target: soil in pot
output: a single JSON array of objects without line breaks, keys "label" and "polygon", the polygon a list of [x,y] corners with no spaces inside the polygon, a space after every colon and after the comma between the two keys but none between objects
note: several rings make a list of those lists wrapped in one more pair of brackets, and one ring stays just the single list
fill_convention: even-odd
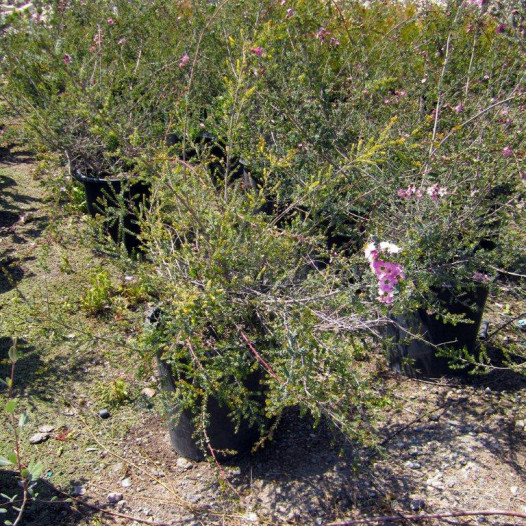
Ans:
[{"label": "soil in pot", "polygon": [[444,322],[442,318],[428,312],[424,309],[419,309],[413,313],[393,318],[393,323],[386,328],[387,335],[392,338],[389,349],[389,364],[392,369],[400,373],[413,377],[421,376],[430,377],[440,377],[446,375],[465,375],[469,373],[470,367],[458,369],[451,366],[451,359],[444,356],[439,355],[440,348],[445,348],[459,354],[464,348],[471,355],[476,357],[476,342],[485,304],[488,294],[488,288],[484,285],[478,285],[475,289],[458,293],[446,288],[442,289],[437,293],[439,301],[450,314],[463,315],[469,322],[453,324]]}]

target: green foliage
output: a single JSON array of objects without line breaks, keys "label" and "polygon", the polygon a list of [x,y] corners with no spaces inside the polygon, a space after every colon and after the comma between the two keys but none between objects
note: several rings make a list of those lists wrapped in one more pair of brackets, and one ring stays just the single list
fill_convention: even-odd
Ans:
[{"label": "green foliage", "polygon": [[[7,428],[9,429],[13,444],[13,449],[4,456],[0,456],[0,467],[8,467],[12,466],[17,471],[23,494],[23,502],[22,506],[15,506],[16,494],[10,497],[7,495],[3,494],[1,495],[8,500],[4,504],[10,504],[15,513],[15,519],[14,523],[8,520],[4,520],[4,524],[18,524],[23,516],[28,499],[32,497],[36,497],[35,486],[43,471],[43,464],[39,461],[30,461],[26,468],[21,452],[21,430],[29,423],[29,416],[24,412],[17,416],[15,413],[18,405],[18,398],[13,398],[13,388],[15,365],[18,360],[17,342],[16,338],[8,352],[8,356],[11,367],[11,377],[5,382],[8,388],[8,394],[9,398],[4,409],[5,419],[8,423]],[[0,508],[0,514],[7,514],[8,508]]]},{"label": "green foliage", "polygon": [[81,306],[83,310],[92,315],[100,314],[107,308],[111,307],[112,297],[114,291],[109,274],[105,269],[99,268],[94,271],[90,277],[90,285],[81,301]]},{"label": "green foliage", "polygon": [[123,404],[130,400],[130,387],[127,381],[121,378],[116,378],[108,382],[104,381],[99,382],[96,388],[96,394],[105,405],[116,407]]},{"label": "green foliage", "polygon": [[[458,293],[494,276],[497,268],[516,268],[524,258],[524,77],[524,11],[493,0],[482,7],[470,2],[324,2],[301,0],[289,5],[271,0],[253,3],[100,0],[50,8],[45,24],[29,17],[13,19],[0,46],[9,107],[27,116],[28,128],[76,167],[88,173],[139,175],[151,181],[151,198],[140,228],[146,257],[141,262],[141,286],[122,290],[121,299],[113,301],[114,289],[105,270],[96,270],[81,305],[85,311],[96,315],[112,304],[124,312],[132,301],[160,302],[163,322],[139,335],[138,351],[150,358],[158,352],[171,364],[177,383],[175,402],[200,414],[206,396],[215,396],[230,409],[235,422],[244,417],[261,423],[295,403],[318,418],[325,417],[349,435],[370,441],[375,409],[387,401],[368,362],[368,343],[393,316],[425,309],[454,324],[463,320],[438,302],[437,293],[443,286]],[[396,243],[396,263],[403,269],[388,299],[378,294],[379,283],[362,251],[368,242]],[[257,368],[264,370],[265,404],[260,404],[245,383]],[[122,394],[126,387],[111,385],[110,392]],[[122,221],[124,207],[108,220]]]}]

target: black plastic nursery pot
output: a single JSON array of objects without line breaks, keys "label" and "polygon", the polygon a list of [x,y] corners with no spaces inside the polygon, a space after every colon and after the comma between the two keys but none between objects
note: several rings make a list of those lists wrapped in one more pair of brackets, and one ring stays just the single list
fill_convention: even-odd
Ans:
[{"label": "black plastic nursery pot", "polygon": [[139,250],[141,245],[139,240],[140,228],[138,222],[137,212],[140,204],[145,203],[150,195],[150,185],[142,181],[132,182],[125,178],[105,177],[96,177],[86,176],[77,170],[73,172],[75,179],[83,184],[85,193],[88,210],[91,216],[101,215],[107,218],[105,225],[106,230],[115,243],[123,243],[128,253]]},{"label": "black plastic nursery pot", "polygon": [[[205,459],[205,454],[199,446],[194,423],[195,412],[187,409],[180,411],[178,406],[170,399],[170,395],[176,391],[178,381],[173,372],[171,365],[162,357],[162,352],[157,352],[156,359],[161,386],[166,395],[166,412],[168,429],[171,443],[174,450],[180,455],[191,460],[197,461]],[[215,396],[209,396],[207,402],[208,424],[206,428],[207,437],[216,457],[222,459],[232,455],[224,452],[233,452],[239,454],[248,453],[260,438],[260,433],[257,425],[252,425],[245,419],[236,427],[229,416],[231,410],[220,402]],[[244,378],[244,386],[253,393],[256,402],[263,404],[264,400],[263,387],[261,383],[264,377],[264,373],[260,368]],[[155,328],[162,322],[162,309],[157,307],[147,315],[146,325]]]},{"label": "black plastic nursery pot", "polygon": [[[225,405],[221,405],[216,397],[210,396],[207,401],[208,424],[206,428],[206,433],[209,440],[209,444],[215,452],[216,457],[221,459],[231,455],[223,452],[234,452],[240,454],[249,452],[260,437],[258,426],[251,426],[247,420],[242,420],[238,428],[234,425],[229,416],[230,410]],[[167,406],[167,420],[170,439],[173,449],[181,456],[196,461],[203,460],[205,456],[197,441],[195,433],[196,429],[193,421],[195,414],[189,410],[179,411],[177,406]],[[157,364],[162,388],[169,395],[177,390],[177,381],[174,376],[170,365],[157,354]],[[245,379],[244,384],[250,390],[255,392],[261,390],[260,381],[264,375],[258,370]]]},{"label": "black plastic nursery pot", "polygon": [[421,376],[434,378],[449,375],[465,375],[470,371],[469,367],[458,369],[450,367],[451,360],[443,356],[439,356],[437,346],[460,352],[464,349],[471,355],[476,357],[476,342],[489,290],[486,285],[480,284],[472,290],[465,290],[459,293],[446,288],[440,289],[437,294],[440,303],[450,314],[463,315],[471,322],[453,324],[444,322],[442,318],[429,313],[423,309],[419,309],[415,312],[408,315],[395,317],[392,324],[388,327],[387,332],[393,339],[389,352],[389,362],[391,369],[403,374],[414,377]]}]

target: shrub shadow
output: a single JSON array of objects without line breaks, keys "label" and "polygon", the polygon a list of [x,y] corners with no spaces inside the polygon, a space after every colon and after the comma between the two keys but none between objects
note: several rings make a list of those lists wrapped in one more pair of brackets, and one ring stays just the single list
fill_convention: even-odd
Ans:
[{"label": "shrub shadow", "polygon": [[[67,496],[56,488],[50,481],[45,479],[45,475],[38,481],[34,488],[36,495],[35,499],[29,502],[24,512],[20,523],[29,526],[64,526],[78,524],[86,524],[95,514],[94,510],[84,506],[80,506],[75,502],[66,502]],[[18,484],[18,474],[14,471],[0,468],[0,485],[2,493],[10,497],[16,496],[16,506],[20,505],[22,494],[21,488]],[[2,497],[0,507],[7,508],[7,513],[2,516],[4,520],[14,521],[18,514],[10,505],[6,505],[6,499]]]},{"label": "shrub shadow", "polygon": [[[32,400],[51,402],[56,401],[58,397],[64,396],[63,385],[64,379],[67,374],[67,381],[81,383],[87,381],[86,370],[94,365],[95,361],[84,353],[77,355],[72,359],[62,356],[58,356],[48,361],[43,361],[41,357],[42,353],[41,349],[31,345],[25,339],[18,339],[18,360],[15,366],[14,392],[19,396],[25,397],[29,403],[33,404]],[[5,336],[0,336],[0,378],[5,378],[11,374],[11,366],[7,359],[8,350],[13,344],[13,338]]]},{"label": "shrub shadow", "polygon": [[[526,378],[508,372],[499,372],[499,380],[492,376],[461,381],[455,380],[459,396],[451,398],[449,389],[445,389],[435,397],[425,400],[425,411],[408,426],[407,419],[378,430],[385,449],[381,455],[375,449],[359,445],[334,432],[324,423],[313,429],[311,420],[294,411],[286,413],[272,441],[263,449],[252,455],[232,460],[232,465],[240,466],[244,475],[240,481],[241,487],[253,495],[251,505],[265,511],[272,522],[299,520],[303,524],[313,524],[333,520],[335,509],[341,517],[353,511],[365,516],[394,515],[392,501],[400,513],[411,515],[418,511],[419,502],[414,495],[422,495],[423,506],[429,494],[421,490],[434,473],[445,471],[444,458],[451,458],[459,464],[453,469],[458,474],[463,466],[480,463],[479,451],[483,451],[518,477],[524,477],[520,455],[514,444],[521,442],[512,422],[503,420],[489,421],[480,416],[487,410],[487,400],[482,401],[481,394],[487,392],[488,385],[496,385],[509,392],[526,388]],[[473,387],[463,394],[462,385]],[[437,455],[429,452],[437,445]],[[444,478],[453,477],[453,473],[446,472]]]},{"label": "shrub shadow", "polygon": [[4,259],[10,251],[7,251],[0,255],[0,295],[11,290],[24,278],[25,273],[22,267],[18,263],[7,258]]}]

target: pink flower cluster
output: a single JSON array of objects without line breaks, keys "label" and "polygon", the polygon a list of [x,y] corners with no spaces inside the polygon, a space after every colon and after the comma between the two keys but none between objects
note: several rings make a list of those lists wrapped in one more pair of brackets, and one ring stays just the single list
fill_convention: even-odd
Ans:
[{"label": "pink flower cluster", "polygon": [[365,248],[365,257],[369,262],[372,270],[375,274],[378,280],[379,295],[378,300],[383,303],[390,304],[393,302],[394,294],[394,287],[398,284],[401,279],[405,279],[405,275],[400,264],[387,261],[379,258],[379,251],[390,254],[395,254],[400,251],[399,247],[392,243],[386,242],[381,242],[378,250],[375,243],[369,243]]},{"label": "pink flower cluster", "polygon": [[315,37],[321,42],[319,43],[328,43],[329,47],[333,47],[341,45],[340,44],[340,42],[337,38],[331,37],[331,31],[323,27],[321,27],[316,33]]},{"label": "pink flower cluster", "polygon": [[179,68],[183,68],[187,65],[190,60],[190,58],[188,54],[184,54],[181,58],[179,64],[178,63]]},{"label": "pink flower cluster", "polygon": [[[397,195],[402,198],[407,200],[408,199],[415,198],[419,200],[423,197],[424,193],[421,189],[417,188],[414,184],[410,184],[406,189],[401,189],[397,190]],[[443,197],[448,194],[447,188],[441,187],[435,183],[427,188],[425,192],[433,201],[437,202],[439,197]]]}]

